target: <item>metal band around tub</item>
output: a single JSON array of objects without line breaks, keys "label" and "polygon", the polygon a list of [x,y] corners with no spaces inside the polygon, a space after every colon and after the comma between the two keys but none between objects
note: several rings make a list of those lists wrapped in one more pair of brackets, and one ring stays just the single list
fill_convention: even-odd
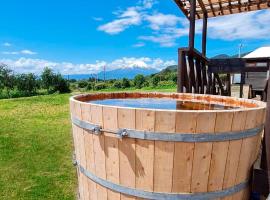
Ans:
[{"label": "metal band around tub", "polygon": [[151,192],[137,189],[131,188],[116,184],[98,177],[85,169],[78,163],[79,171],[94,182],[102,186],[114,191],[131,196],[154,200],[190,200],[206,200],[220,198],[225,197],[231,195],[240,191],[248,186],[248,182],[244,182],[229,188],[222,190],[212,192],[198,193],[185,193],[181,194],[173,193],[167,193]]},{"label": "metal band around tub", "polygon": [[92,124],[88,122],[79,119],[75,117],[72,117],[72,123],[78,126],[95,134],[100,134],[103,132],[107,132],[115,134],[120,138],[125,137],[139,139],[148,140],[161,141],[184,142],[216,142],[233,140],[237,140],[254,136],[261,132],[263,129],[263,125],[251,129],[247,129],[242,131],[226,132],[216,133],[218,134],[212,133],[195,134],[185,133],[171,133],[157,132],[143,131],[128,129],[120,129],[117,131],[102,129],[101,126]]}]

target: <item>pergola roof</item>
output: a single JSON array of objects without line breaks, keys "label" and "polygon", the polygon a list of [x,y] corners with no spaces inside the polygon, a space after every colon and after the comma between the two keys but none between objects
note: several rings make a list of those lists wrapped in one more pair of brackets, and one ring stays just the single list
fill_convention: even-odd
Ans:
[{"label": "pergola roof", "polygon": [[[204,17],[202,16],[206,13],[208,17],[213,17],[232,14],[240,13],[244,12],[253,11],[270,8],[270,0],[196,0],[196,19],[200,19]],[[178,6],[186,16],[188,18],[189,18],[190,12],[190,0],[174,0]]]}]

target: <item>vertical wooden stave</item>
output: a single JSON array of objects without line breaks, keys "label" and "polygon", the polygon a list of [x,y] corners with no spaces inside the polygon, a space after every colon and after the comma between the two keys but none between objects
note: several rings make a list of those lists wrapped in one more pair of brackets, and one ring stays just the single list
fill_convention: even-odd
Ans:
[{"label": "vertical wooden stave", "polygon": [[[242,143],[242,139],[238,140],[233,140],[229,142],[228,152],[227,157],[225,169],[225,173],[223,181],[223,189],[226,189],[234,186],[236,178],[238,165],[239,163],[241,149]],[[232,124],[232,131],[238,131],[245,130],[245,126],[247,114],[245,111],[236,111],[238,112],[234,112],[234,114]],[[231,200],[233,197],[233,195],[225,197],[221,199],[223,200]]]},{"label": "vertical wooden stave", "polygon": [[[86,165],[86,170],[87,170],[92,173],[95,174],[95,169],[94,154],[94,150],[93,135],[92,133],[85,130],[84,131],[84,139],[85,147]],[[88,178],[87,177],[89,198],[86,198],[92,200],[97,200],[97,196],[96,185],[93,181]],[[82,104],[81,109],[82,107],[82,120],[84,121],[91,122],[91,105],[89,104]]]},{"label": "vertical wooden stave", "polygon": [[[125,138],[121,140],[119,140],[119,156],[120,162],[119,160],[120,168],[120,184],[127,187],[134,188],[135,188],[135,184],[136,178],[135,173],[136,163],[135,165],[136,156],[135,139],[129,138]],[[135,121],[136,123],[135,116],[135,109],[132,109],[118,108],[118,127],[120,128],[124,128],[135,129]],[[121,195],[121,200],[134,200],[137,198],[122,194]]]},{"label": "vertical wooden stave", "polygon": [[[175,142],[174,162],[173,173],[173,183],[172,192],[185,192],[189,193],[191,190],[191,186],[192,166],[194,150],[195,143]],[[177,112],[176,115],[176,132],[179,133],[194,133],[195,131],[196,125],[197,113],[191,112]]]},{"label": "vertical wooden stave", "polygon": [[[155,141],[154,146],[155,144],[154,151],[154,191],[157,192],[163,192],[170,193],[172,190],[172,176],[173,172],[174,150],[174,142]],[[174,133],[175,131],[175,112],[167,111],[156,111],[155,114],[155,131],[158,132]]]},{"label": "vertical wooden stave", "polygon": [[[192,193],[197,192],[206,192],[207,190],[207,186],[210,167],[211,156],[212,148],[212,142],[204,142],[202,143],[195,143],[195,147],[194,151],[193,162],[192,176],[191,185],[191,191]],[[196,133],[214,133],[216,114],[215,112],[199,112],[197,118],[196,129]]]},{"label": "vertical wooden stave", "polygon": [[[252,164],[252,155],[253,155],[252,151],[254,150],[252,147],[257,144],[257,136],[252,136],[254,137],[245,138],[242,143],[240,157],[237,172],[235,183],[235,185],[236,185],[245,181],[248,181]],[[248,129],[256,127],[256,120],[257,110],[253,110],[249,111],[245,111],[247,112],[247,116],[245,125],[245,129]],[[245,190],[241,190],[241,191],[233,195],[232,199],[235,200],[239,199],[243,199],[245,194]]]},{"label": "vertical wooden stave", "polygon": [[[104,135],[96,135],[92,134],[93,140],[94,154],[95,166],[95,170],[96,176],[97,176],[103,179],[106,179],[106,173],[105,156],[105,152]],[[103,126],[103,110],[102,106],[95,105],[91,105],[91,122],[94,124],[98,125]],[[97,184],[96,183],[97,199],[107,199],[107,189]]]},{"label": "vertical wooden stave", "polygon": [[[78,158],[79,164],[83,166],[84,168],[86,165],[85,153],[84,142],[84,132],[82,128],[76,126],[76,136],[78,152]],[[87,179],[79,170],[79,183],[80,199],[82,199],[83,200],[88,198],[89,197],[88,188]],[[82,113],[81,104],[80,102],[76,102],[75,105],[75,116],[79,119],[83,118],[82,117]]]},{"label": "vertical wooden stave", "polygon": [[[209,176],[208,183],[208,192],[222,190],[224,177],[225,175],[225,170],[228,152],[229,145],[229,141],[224,141],[222,142],[213,142],[212,152],[211,156],[211,160]],[[216,114],[215,131],[216,135],[220,132],[227,132],[231,131],[232,128],[233,112],[220,112]]]},{"label": "vertical wooden stave", "polygon": [[[153,183],[154,155],[154,143],[153,141],[136,139],[136,188],[149,191],[153,191],[154,187]],[[136,112],[136,130],[154,131],[155,119],[155,111],[149,110],[145,110],[137,109]],[[141,198],[137,198],[135,199],[139,199]]]},{"label": "vertical wooden stave", "polygon": [[[106,180],[107,180],[116,184],[119,184],[119,159],[118,142],[119,138],[118,138],[114,135],[105,132],[105,150],[106,162],[105,160],[106,166]],[[104,129],[113,130],[117,130],[118,128],[118,117],[117,108],[113,107],[103,107],[103,125]],[[120,200],[120,193],[113,191],[108,189],[108,200]]]}]

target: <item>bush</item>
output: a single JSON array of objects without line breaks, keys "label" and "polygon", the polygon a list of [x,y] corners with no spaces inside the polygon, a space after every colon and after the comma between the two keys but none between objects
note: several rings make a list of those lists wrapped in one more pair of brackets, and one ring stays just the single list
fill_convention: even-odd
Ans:
[{"label": "bush", "polygon": [[86,80],[82,80],[78,81],[78,86],[79,88],[83,88],[87,87],[88,83]]},{"label": "bush", "polygon": [[94,88],[95,86],[95,90],[100,90],[108,88],[106,87],[108,86],[104,83],[103,82],[95,84]]},{"label": "bush", "polygon": [[115,81],[113,84],[114,89],[115,88],[119,88],[118,89],[122,88],[122,83],[119,81]]},{"label": "bush", "polygon": [[95,86],[95,83],[93,82],[89,82],[86,88],[88,90],[94,90]]},{"label": "bush", "polygon": [[134,79],[134,86],[139,89],[142,88],[145,81],[145,77],[143,75],[139,74],[140,75],[136,75]]},{"label": "bush", "polygon": [[54,92],[58,91],[60,93],[68,93],[70,92],[69,83],[68,81],[61,76],[61,74],[58,74],[54,76],[53,84],[54,86]]},{"label": "bush", "polygon": [[161,81],[159,82],[157,87],[162,88],[171,88],[176,86],[176,84],[172,81]]},{"label": "bush", "polygon": [[123,78],[122,81],[122,88],[129,88],[131,86],[130,82],[127,78]]}]

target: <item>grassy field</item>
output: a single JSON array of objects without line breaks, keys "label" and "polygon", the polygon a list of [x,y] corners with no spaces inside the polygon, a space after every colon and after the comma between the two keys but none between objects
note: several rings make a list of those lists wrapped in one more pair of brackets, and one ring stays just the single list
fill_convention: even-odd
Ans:
[{"label": "grassy field", "polygon": [[[62,199],[75,199],[77,179],[76,178],[76,171],[72,164],[72,155],[73,149],[72,145],[71,126],[69,119],[69,108],[68,101],[70,94],[63,95],[52,95],[23,98],[4,100],[0,100],[0,199],[17,199]],[[175,91],[175,89],[156,89],[156,91],[164,91],[168,92]]]},{"label": "grassy field", "polygon": [[69,119],[69,110],[68,101],[69,95],[50,95],[34,97],[5,100],[0,100],[0,199],[75,199],[76,179],[75,169],[72,164],[71,160],[72,156],[72,146],[71,127]]}]

